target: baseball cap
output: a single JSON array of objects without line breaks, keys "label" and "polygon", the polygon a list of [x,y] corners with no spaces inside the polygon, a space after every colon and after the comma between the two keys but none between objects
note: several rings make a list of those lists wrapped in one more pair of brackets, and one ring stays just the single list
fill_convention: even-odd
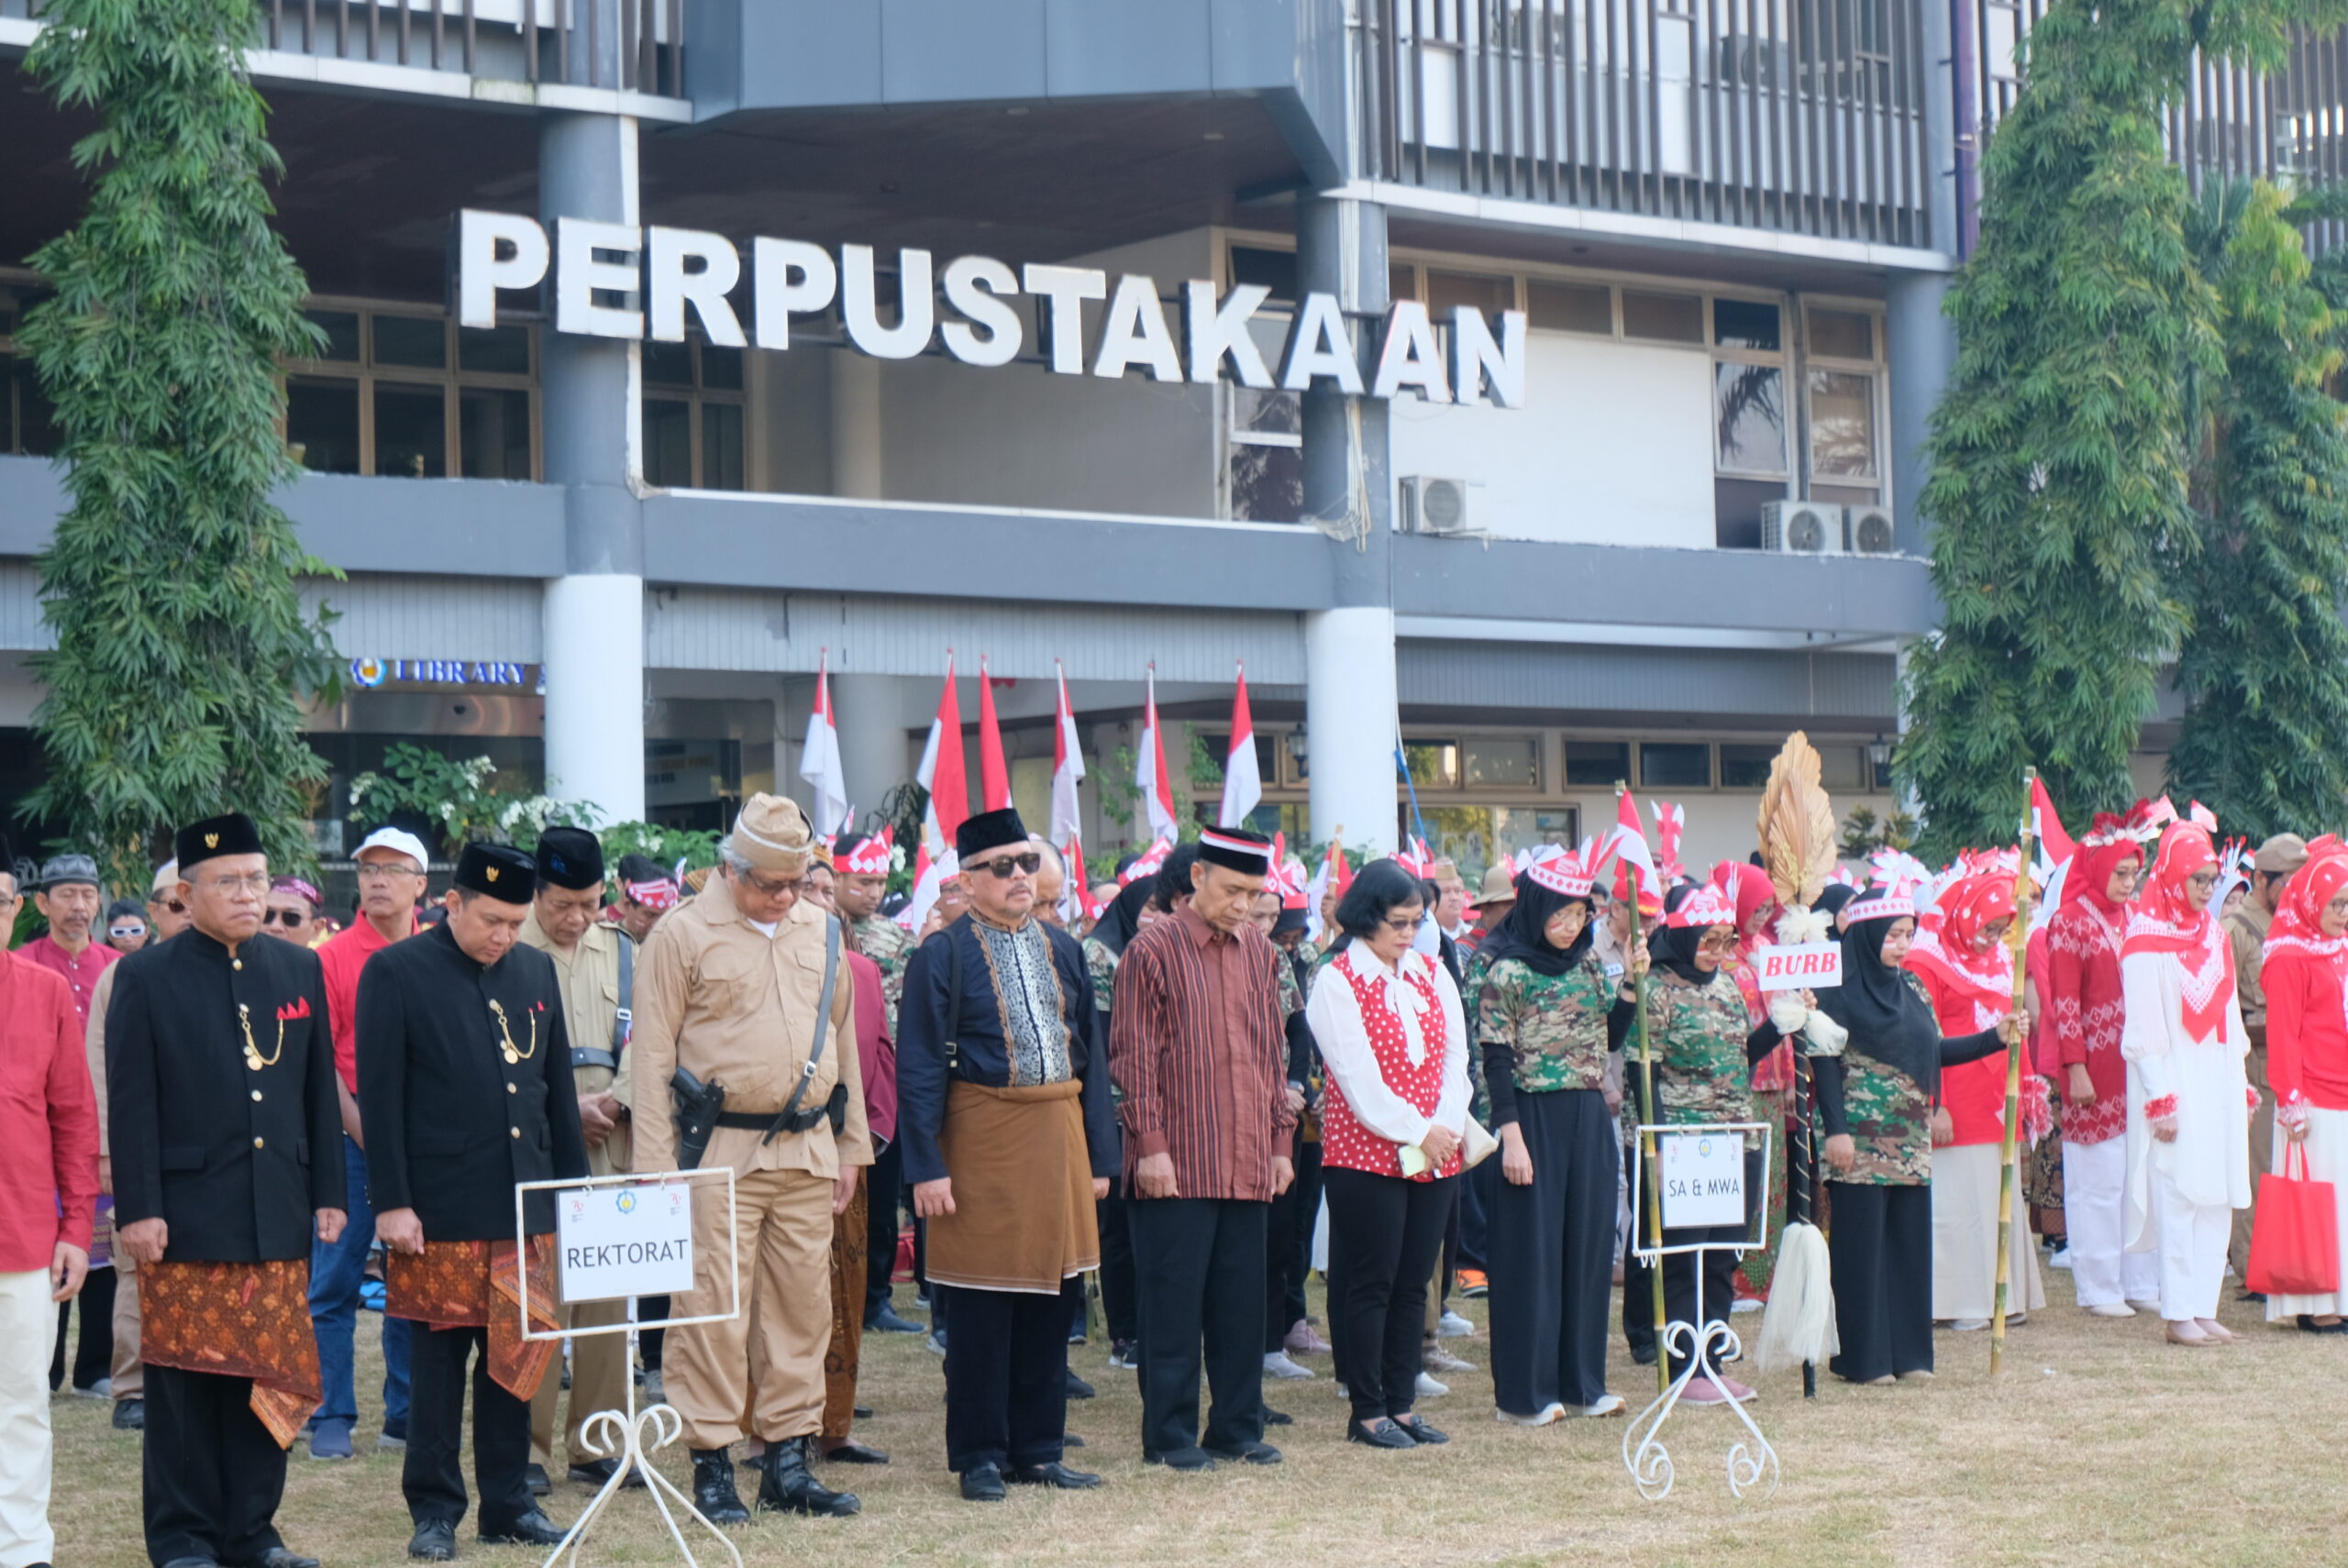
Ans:
[{"label": "baseball cap", "polygon": [[371,850],[381,849],[388,850],[411,859],[415,869],[421,871],[427,868],[429,862],[428,852],[420,839],[406,831],[388,826],[376,829],[364,839],[354,855],[354,859],[364,860]]}]

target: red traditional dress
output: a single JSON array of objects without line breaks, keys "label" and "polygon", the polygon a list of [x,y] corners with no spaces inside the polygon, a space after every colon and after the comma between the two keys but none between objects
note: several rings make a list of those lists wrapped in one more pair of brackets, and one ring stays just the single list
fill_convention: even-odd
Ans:
[{"label": "red traditional dress", "polygon": [[[2276,1097],[2278,1134],[2305,1129],[2300,1149],[2308,1178],[2331,1184],[2342,1233],[2348,1233],[2348,934],[2327,935],[2320,923],[2323,909],[2348,886],[2348,847],[2326,837],[2309,845],[2309,859],[2289,881],[2264,949],[2260,983],[2266,1000],[2267,1081]],[[2348,1311],[2348,1293],[2336,1281],[2333,1290],[2308,1295],[2269,1295],[2265,1314],[2271,1322],[2303,1315],[2332,1316]],[[2292,1143],[2277,1135],[2272,1169],[2286,1174]]]}]

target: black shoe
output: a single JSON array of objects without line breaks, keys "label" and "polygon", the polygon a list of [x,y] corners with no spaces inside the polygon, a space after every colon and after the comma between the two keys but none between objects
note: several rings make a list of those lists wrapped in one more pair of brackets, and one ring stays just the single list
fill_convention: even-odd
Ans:
[{"label": "black shoe", "polygon": [[2267,1298],[2265,1293],[2247,1289],[2238,1292],[2237,1300],[2247,1303],[2264,1303]]},{"label": "black shoe", "polygon": [[144,1430],[144,1412],[143,1398],[127,1398],[116,1401],[112,1416],[112,1425],[117,1430]]},{"label": "black shoe", "polygon": [[322,1568],[319,1560],[303,1556],[281,1545],[267,1550],[249,1562],[246,1568]]},{"label": "black shoe", "polygon": [[1096,1397],[1096,1391],[1092,1385],[1081,1378],[1072,1369],[1066,1372],[1066,1397],[1070,1399],[1080,1400],[1091,1399]]},{"label": "black shoe", "polygon": [[1658,1358],[1658,1353],[1653,1343],[1633,1346],[1631,1352],[1634,1364],[1644,1366],[1655,1365]]},{"label": "black shoe", "polygon": [[851,1517],[860,1512],[860,1502],[853,1494],[832,1491],[815,1479],[807,1464],[813,1438],[801,1436],[770,1442],[756,1504],[759,1511],[789,1511],[825,1517]]},{"label": "black shoe", "polygon": [[499,1526],[483,1525],[477,1538],[482,1545],[517,1544],[535,1546],[553,1546],[563,1542],[567,1532],[556,1525],[541,1509],[534,1508]]},{"label": "black shoe", "polygon": [[1291,1415],[1265,1407],[1263,1410],[1263,1422],[1267,1427],[1293,1425],[1293,1419]]},{"label": "black shoe", "polygon": [[534,1496],[544,1496],[549,1495],[552,1489],[551,1483],[545,1467],[536,1463],[526,1465],[525,1479],[530,1495]]},{"label": "black shoe", "polygon": [[[619,1466],[618,1458],[606,1456],[582,1463],[572,1463],[568,1470],[569,1481],[599,1488],[607,1484]],[[642,1489],[647,1485],[640,1471],[632,1470],[622,1485],[623,1489]]]},{"label": "black shoe", "polygon": [[1176,1471],[1194,1473],[1211,1472],[1216,1468],[1216,1460],[1202,1448],[1192,1446],[1159,1453],[1145,1451],[1144,1456],[1146,1463],[1164,1465]]},{"label": "black shoe", "polygon": [[[163,1565],[163,1568],[221,1568],[214,1560],[209,1558],[183,1558],[172,1560]],[[34,1565],[34,1568],[43,1568],[43,1565]]]},{"label": "black shoe", "polygon": [[925,1331],[925,1327],[896,1314],[892,1306],[883,1306],[878,1312],[869,1317],[864,1325],[866,1331],[890,1333],[921,1333]]},{"label": "black shoe", "polygon": [[1219,1458],[1260,1466],[1275,1465],[1282,1462],[1280,1451],[1268,1443],[1254,1441],[1232,1447],[1210,1446],[1205,1451]]},{"label": "black shoe", "polygon": [[1080,1436],[1064,1433],[1062,1443],[1063,1449],[1080,1449],[1087,1446],[1085,1440]]},{"label": "black shoe", "polygon": [[1075,1470],[1059,1462],[1052,1462],[1040,1464],[1015,1466],[1009,1479],[1017,1484],[1044,1486],[1058,1489],[1078,1490],[1097,1488],[1102,1484],[1101,1475]]},{"label": "black shoe", "polygon": [[1000,1502],[1005,1500],[1007,1493],[1003,1476],[998,1466],[991,1463],[981,1463],[964,1472],[960,1478],[960,1494],[964,1500],[978,1502]]},{"label": "black shoe", "polygon": [[866,1465],[885,1465],[891,1463],[889,1453],[851,1440],[844,1441],[823,1453],[820,1457],[827,1463]]},{"label": "black shoe", "polygon": [[694,1507],[714,1524],[723,1527],[747,1524],[751,1518],[737,1490],[727,1451],[724,1448],[708,1451],[692,1451]]},{"label": "black shoe", "polygon": [[1383,1449],[1397,1450],[1415,1448],[1418,1444],[1406,1429],[1390,1419],[1382,1418],[1366,1429],[1359,1420],[1349,1421],[1346,1433],[1348,1441]]},{"label": "black shoe", "polygon": [[1446,1434],[1414,1415],[1409,1419],[1396,1423],[1420,1445],[1441,1445],[1450,1441]]},{"label": "black shoe", "polygon": [[436,1519],[425,1521],[417,1525],[406,1550],[409,1560],[426,1562],[453,1562],[458,1555],[454,1522]]},{"label": "black shoe", "polygon": [[856,1419],[869,1419],[873,1418],[874,1412],[870,1408],[859,1404],[852,1405],[852,1417]]}]

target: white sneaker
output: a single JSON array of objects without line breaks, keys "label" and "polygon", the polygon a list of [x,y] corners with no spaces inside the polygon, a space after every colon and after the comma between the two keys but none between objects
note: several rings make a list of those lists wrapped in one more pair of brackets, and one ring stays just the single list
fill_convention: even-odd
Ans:
[{"label": "white sneaker", "polygon": [[1476,1331],[1472,1322],[1453,1311],[1445,1310],[1440,1317],[1438,1324],[1438,1335],[1444,1337],[1460,1337],[1471,1335]]},{"label": "white sneaker", "polygon": [[2067,1270],[2073,1266],[2067,1245],[2054,1250],[2049,1255],[2046,1261],[2050,1268]]},{"label": "white sneaker", "polygon": [[2104,1318],[2116,1319],[2132,1318],[2138,1315],[2136,1309],[2122,1302],[2106,1302],[2089,1305],[2085,1309],[2089,1314]]},{"label": "white sneaker", "polygon": [[2139,1313],[2158,1313],[2161,1305],[2156,1299],[2128,1298],[2126,1304]]},{"label": "white sneaker", "polygon": [[1263,1371],[1266,1375],[1281,1380],[1305,1380],[1313,1378],[1316,1375],[1293,1361],[1283,1352],[1267,1353],[1263,1359]]},{"label": "white sneaker", "polygon": [[1990,1327],[1990,1320],[1984,1318],[1966,1318],[1953,1320],[1950,1326],[1955,1332],[1969,1332],[1985,1331]]},{"label": "white sneaker", "polygon": [[1521,1427],[1536,1428],[1555,1423],[1566,1414],[1566,1407],[1553,1402],[1535,1416],[1524,1416],[1496,1408],[1495,1415],[1497,1422]]},{"label": "white sneaker", "polygon": [[1762,1299],[1755,1297],[1738,1297],[1733,1301],[1731,1309],[1732,1315],[1762,1311],[1766,1306]]},{"label": "white sneaker", "polygon": [[1416,1378],[1415,1392],[1417,1397],[1429,1398],[1445,1396],[1450,1392],[1449,1386],[1438,1381],[1424,1372],[1421,1372]]},{"label": "white sneaker", "polygon": [[1622,1397],[1609,1393],[1604,1395],[1596,1402],[1586,1406],[1567,1405],[1555,1407],[1564,1417],[1571,1419],[1602,1419],[1624,1414],[1626,1408],[1625,1402]]}]

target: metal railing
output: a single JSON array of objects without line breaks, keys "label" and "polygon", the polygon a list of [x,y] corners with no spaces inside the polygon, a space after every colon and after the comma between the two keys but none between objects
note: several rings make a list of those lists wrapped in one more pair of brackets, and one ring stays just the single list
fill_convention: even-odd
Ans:
[{"label": "metal railing", "polygon": [[1363,0],[1357,34],[1362,165],[1370,177],[1477,194],[1909,247],[1946,243],[1933,234],[1920,0]]}]

